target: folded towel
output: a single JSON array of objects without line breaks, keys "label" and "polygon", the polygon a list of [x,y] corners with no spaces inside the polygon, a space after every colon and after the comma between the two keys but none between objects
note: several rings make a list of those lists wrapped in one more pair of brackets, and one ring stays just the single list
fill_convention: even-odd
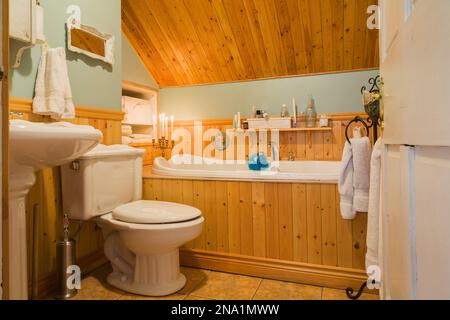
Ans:
[{"label": "folded towel", "polygon": [[354,210],[358,212],[368,212],[369,197],[370,177],[371,144],[368,137],[357,139],[353,139],[351,140],[353,155],[353,166],[354,170],[353,179],[353,189],[354,187],[353,204]]},{"label": "folded towel", "polygon": [[354,219],[356,215],[356,211],[353,207],[353,197],[354,193],[353,184],[353,158],[352,145],[346,142],[344,147],[343,156],[341,163],[339,178],[338,188],[340,195],[340,206],[342,218],[348,220]]},{"label": "folded towel", "polygon": [[132,128],[131,126],[123,125],[122,128],[122,135],[125,136],[131,136],[133,133]]},{"label": "folded towel", "polygon": [[55,48],[49,49],[43,52],[39,66],[35,89],[35,96],[33,100],[33,112],[42,115],[48,115],[55,119],[68,119],[75,118],[75,109],[72,98],[72,94],[68,75],[65,48]]},{"label": "folded towel", "polygon": [[150,144],[152,143],[152,139],[132,139],[132,143],[139,144]]},{"label": "folded towel", "polygon": [[129,136],[133,139],[144,140],[150,140],[150,142],[153,138],[153,136],[152,135],[140,134],[133,134]]},{"label": "folded towel", "polygon": [[122,144],[127,145],[128,145],[133,142],[133,139],[129,138],[131,137],[126,136],[122,136]]},{"label": "folded towel", "polygon": [[366,267],[378,265],[379,239],[379,230],[380,208],[381,170],[381,158],[383,147],[382,139],[379,139],[375,145],[373,150],[371,162],[370,185],[369,198],[368,219],[367,242]]}]

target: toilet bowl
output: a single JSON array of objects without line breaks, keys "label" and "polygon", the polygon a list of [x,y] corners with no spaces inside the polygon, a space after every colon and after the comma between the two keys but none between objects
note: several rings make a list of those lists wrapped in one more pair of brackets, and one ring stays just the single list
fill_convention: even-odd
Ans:
[{"label": "toilet bowl", "polygon": [[178,291],[186,285],[186,277],[180,273],[179,248],[201,234],[204,221],[201,211],[195,208],[180,204],[158,201],[142,201],[142,151],[126,146],[106,146],[100,145],[75,162],[62,168],[63,207],[71,219],[84,221],[94,219],[103,230],[105,255],[111,263],[113,271],[106,279],[109,284],[127,292],[148,296],[166,296]]}]

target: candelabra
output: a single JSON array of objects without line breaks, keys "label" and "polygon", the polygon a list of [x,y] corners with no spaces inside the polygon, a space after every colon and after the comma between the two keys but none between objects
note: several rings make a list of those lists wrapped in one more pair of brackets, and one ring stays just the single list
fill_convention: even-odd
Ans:
[{"label": "candelabra", "polygon": [[[165,151],[169,149],[173,149],[175,145],[175,141],[167,139],[166,137],[169,137],[169,124],[168,126],[169,116],[163,113],[159,115],[159,127],[160,132],[158,134],[158,119],[156,115],[153,115],[153,134],[152,145],[154,149],[160,149],[162,152],[162,157],[165,157],[166,152]],[[174,133],[174,116],[170,116],[170,124],[171,124],[170,129],[170,137],[173,137]]]},{"label": "candelabra", "polygon": [[160,149],[162,153],[162,157],[165,157],[166,152],[165,151],[173,148],[175,144],[175,141],[173,140],[169,140],[164,137],[162,137],[158,139],[153,139],[152,142],[153,148],[158,149]]}]

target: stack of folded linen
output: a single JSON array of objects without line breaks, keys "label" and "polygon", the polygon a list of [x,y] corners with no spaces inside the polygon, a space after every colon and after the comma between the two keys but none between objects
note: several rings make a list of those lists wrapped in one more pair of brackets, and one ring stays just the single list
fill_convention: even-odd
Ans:
[{"label": "stack of folded linen", "polygon": [[128,145],[128,144],[132,143],[132,139],[133,140],[130,136],[133,134],[132,127],[128,125],[122,125],[122,144]]},{"label": "stack of folded linen", "polygon": [[143,143],[141,144],[148,143],[152,143],[153,136],[152,135],[140,134],[133,134],[129,137],[131,138],[133,142],[131,143]]}]

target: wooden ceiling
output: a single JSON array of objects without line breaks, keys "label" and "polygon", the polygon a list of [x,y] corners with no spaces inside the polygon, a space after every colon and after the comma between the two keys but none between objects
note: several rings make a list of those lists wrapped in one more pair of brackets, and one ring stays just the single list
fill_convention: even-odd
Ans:
[{"label": "wooden ceiling", "polygon": [[374,68],[379,66],[378,31],[367,29],[366,22],[368,16],[366,12],[369,5],[376,4],[378,0],[122,0],[122,24],[124,32],[150,72],[161,87],[179,86],[228,82],[319,73],[345,71]]}]

